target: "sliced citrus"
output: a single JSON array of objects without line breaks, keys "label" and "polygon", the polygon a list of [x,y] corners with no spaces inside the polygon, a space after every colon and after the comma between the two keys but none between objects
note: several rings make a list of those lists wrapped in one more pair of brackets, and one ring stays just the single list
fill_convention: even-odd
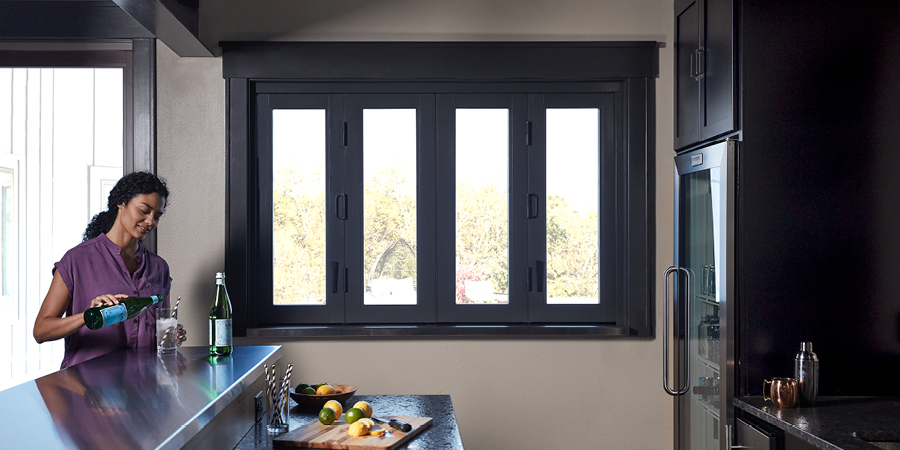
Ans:
[{"label": "sliced citrus", "polygon": [[373,430],[368,433],[373,436],[384,436],[386,431],[386,430],[382,428],[383,429]]},{"label": "sliced citrus", "polygon": [[351,424],[348,430],[348,434],[351,436],[362,436],[368,433],[369,429],[363,423],[357,422]]}]

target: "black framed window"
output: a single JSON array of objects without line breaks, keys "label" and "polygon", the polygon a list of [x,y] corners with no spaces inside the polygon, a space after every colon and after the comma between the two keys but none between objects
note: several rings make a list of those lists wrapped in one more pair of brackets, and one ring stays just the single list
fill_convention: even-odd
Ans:
[{"label": "black framed window", "polygon": [[[389,44],[371,45],[377,61],[351,61],[360,44],[319,44],[348,58],[325,77],[303,61],[323,50],[316,45],[225,44],[224,67],[229,89],[229,214],[226,264],[240,335],[475,334],[499,332],[542,334],[651,335],[652,249],[651,128],[655,43],[550,45],[550,56],[567,62],[537,78],[524,69],[498,80],[483,76],[521,50],[549,50],[537,44],[458,45],[485,60],[480,64],[455,65],[450,51],[443,76],[421,74],[435,69],[422,58],[444,49],[419,44],[401,51]],[[582,77],[583,64],[575,56],[608,58],[613,64],[594,63],[601,73],[619,70],[619,76]],[[280,59],[292,54],[289,73],[280,65],[264,66],[276,53]],[[360,79],[355,73],[368,63],[371,71]]]}]

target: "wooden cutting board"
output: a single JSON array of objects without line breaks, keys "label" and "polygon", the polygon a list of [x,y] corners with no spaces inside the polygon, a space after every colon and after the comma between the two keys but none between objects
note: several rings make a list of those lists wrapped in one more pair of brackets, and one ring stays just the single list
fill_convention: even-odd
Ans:
[{"label": "wooden cutting board", "polygon": [[411,439],[433,423],[433,419],[428,417],[390,416],[378,416],[387,419],[393,418],[411,425],[412,429],[406,433],[376,421],[375,430],[383,428],[388,432],[383,436],[365,436],[357,437],[348,435],[349,425],[342,418],[329,425],[324,425],[317,420],[304,424],[299,428],[285,433],[273,439],[273,447],[298,447],[353,450],[390,450],[398,447]]}]

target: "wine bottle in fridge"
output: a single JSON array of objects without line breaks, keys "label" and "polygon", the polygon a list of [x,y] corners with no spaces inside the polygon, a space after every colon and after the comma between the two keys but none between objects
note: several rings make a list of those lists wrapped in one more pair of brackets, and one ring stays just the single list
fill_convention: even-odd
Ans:
[{"label": "wine bottle in fridge", "polygon": [[227,292],[225,284],[225,272],[216,272],[216,293],[210,309],[209,320],[209,352],[211,356],[222,356],[229,355],[232,350],[232,307]]},{"label": "wine bottle in fridge", "polygon": [[89,329],[94,330],[107,326],[122,322],[137,315],[147,307],[154,304],[159,303],[163,298],[162,294],[148,297],[130,297],[119,300],[119,304],[114,305],[108,304],[90,308],[84,311],[83,315],[85,324]]}]

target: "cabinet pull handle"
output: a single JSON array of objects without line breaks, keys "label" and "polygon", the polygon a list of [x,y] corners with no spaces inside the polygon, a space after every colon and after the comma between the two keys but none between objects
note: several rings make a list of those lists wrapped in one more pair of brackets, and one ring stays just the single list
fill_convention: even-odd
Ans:
[{"label": "cabinet pull handle", "polygon": [[696,59],[697,63],[697,67],[696,72],[698,80],[705,75],[705,48],[701,47],[697,51],[697,57]]},{"label": "cabinet pull handle", "polygon": [[739,445],[734,445],[732,438],[732,425],[725,425],[725,434],[726,450],[740,449],[747,448],[752,448],[754,447]]}]

